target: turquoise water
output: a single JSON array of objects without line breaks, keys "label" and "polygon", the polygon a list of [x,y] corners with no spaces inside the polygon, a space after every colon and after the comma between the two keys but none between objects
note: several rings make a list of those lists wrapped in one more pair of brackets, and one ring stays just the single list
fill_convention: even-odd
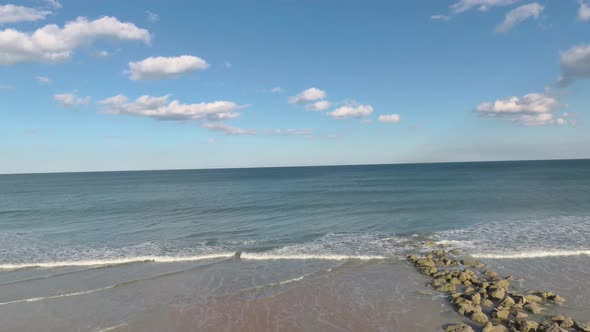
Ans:
[{"label": "turquoise water", "polygon": [[[9,322],[5,330],[101,331],[115,326],[114,330],[131,331],[192,330],[252,330],[328,330],[398,330],[431,331],[458,317],[437,298],[419,299],[411,294],[425,289],[422,280],[398,258],[415,249],[415,243],[428,238],[460,248],[508,274],[528,276],[533,286],[556,290],[570,298],[568,310],[577,316],[590,314],[578,308],[589,308],[590,287],[577,281],[590,277],[590,160],[542,161],[317,167],[0,175],[0,321]],[[423,321],[411,308],[430,308],[430,321]],[[230,259],[235,251],[242,251],[242,261]],[[265,320],[251,318],[263,311]],[[566,276],[554,271],[568,271]]]}]

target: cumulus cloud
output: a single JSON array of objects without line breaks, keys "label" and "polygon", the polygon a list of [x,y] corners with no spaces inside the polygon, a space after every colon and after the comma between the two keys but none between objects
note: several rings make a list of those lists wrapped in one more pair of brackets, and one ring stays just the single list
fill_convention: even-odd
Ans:
[{"label": "cumulus cloud", "polygon": [[55,9],[57,9],[62,8],[62,7],[61,3],[57,0],[46,0],[46,1],[49,5]]},{"label": "cumulus cloud", "polygon": [[128,63],[129,69],[125,71],[129,76],[131,80],[152,80],[174,78],[199,70],[203,70],[209,67],[209,64],[204,60],[198,57],[189,55],[181,55],[183,56],[171,57],[150,57],[140,61]]},{"label": "cumulus cloud", "polygon": [[239,105],[234,102],[226,101],[217,101],[206,103],[185,104],[175,100],[170,101],[170,95],[158,96],[154,96],[144,95],[139,97],[134,101],[129,101],[126,96],[120,94],[100,101],[99,102],[102,107],[103,112],[111,114],[125,114],[153,118],[159,120],[174,120],[179,121],[202,120],[216,121],[235,118],[241,115],[235,111],[250,106],[248,105]]},{"label": "cumulus cloud", "polygon": [[381,115],[378,117],[378,121],[386,123],[399,123],[401,119],[400,115],[396,114],[387,114],[385,115]]},{"label": "cumulus cloud", "polygon": [[578,80],[590,78],[590,45],[577,45],[564,52],[561,52],[560,56],[561,76],[558,82],[560,85],[565,86],[569,85]]},{"label": "cumulus cloud", "polygon": [[372,114],[374,110],[371,105],[365,105],[359,104],[355,102],[352,102],[348,104],[340,107],[329,113],[328,114],[332,117],[337,119],[356,118],[360,118],[368,116]]},{"label": "cumulus cloud", "polygon": [[507,13],[503,22],[496,27],[495,31],[498,33],[503,33],[507,32],[512,29],[515,25],[520,23],[528,19],[538,19],[541,13],[544,9],[544,7],[538,3],[534,2],[534,3],[527,4],[516,8],[512,10]]},{"label": "cumulus cloud", "polygon": [[429,18],[431,18],[431,20],[448,21],[451,19],[449,15],[435,14],[437,15],[433,15]]},{"label": "cumulus cloud", "polygon": [[590,20],[590,5],[585,2],[581,0],[579,1],[579,5],[580,5],[578,12],[578,19],[582,21],[586,21]]},{"label": "cumulus cloud", "polygon": [[330,108],[332,103],[326,100],[321,100],[306,105],[305,108],[306,109],[310,111],[324,111]]},{"label": "cumulus cloud", "polygon": [[148,10],[147,12],[146,10],[147,19],[149,22],[154,23],[158,22],[159,20],[159,15]]},{"label": "cumulus cloud", "polygon": [[294,104],[303,104],[324,99],[328,96],[326,92],[317,88],[313,87],[303,91],[297,95],[289,98],[289,103]]},{"label": "cumulus cloud", "polygon": [[504,99],[499,99],[493,102],[484,102],[479,104],[474,110],[482,116],[491,117],[501,117],[506,118],[513,122],[527,126],[541,126],[553,124],[560,125],[568,123],[564,118],[568,115],[563,113],[560,117],[554,114],[566,106],[559,102],[556,98],[540,93],[531,93],[521,97],[514,96]]},{"label": "cumulus cloud", "polygon": [[49,15],[51,14],[51,11],[21,6],[10,4],[0,5],[0,24],[37,21],[45,19]]},{"label": "cumulus cloud", "polygon": [[468,11],[476,7],[479,11],[486,11],[493,7],[502,6],[507,6],[515,3],[521,0],[459,0],[459,1],[451,5],[451,10],[456,13],[460,13]]},{"label": "cumulus cloud", "polygon": [[106,38],[124,41],[139,41],[150,44],[151,36],[147,30],[139,28],[132,23],[122,22],[114,17],[104,17],[91,21],[83,17],[78,17],[75,21],[67,22],[63,28],[53,24],[45,26],[31,33],[27,33],[12,29],[0,30],[0,65],[12,65],[27,62],[36,62],[55,63],[67,60],[71,57],[75,49],[91,44],[96,38]]},{"label": "cumulus cloud", "polygon": [[216,131],[224,133],[226,135],[232,136],[245,135],[255,135],[258,133],[254,130],[248,129],[244,129],[228,125],[222,122],[205,122],[202,126],[207,129],[212,131]]},{"label": "cumulus cloud", "polygon": [[43,76],[37,76],[36,78],[37,82],[38,82],[42,84],[48,84],[52,83],[52,81],[49,77]]},{"label": "cumulus cloud", "polygon": [[73,93],[65,93],[61,94],[55,94],[54,96],[54,100],[58,102],[62,107],[69,108],[86,105],[90,103],[91,99],[92,98],[88,96],[86,97],[79,97],[77,94]]}]

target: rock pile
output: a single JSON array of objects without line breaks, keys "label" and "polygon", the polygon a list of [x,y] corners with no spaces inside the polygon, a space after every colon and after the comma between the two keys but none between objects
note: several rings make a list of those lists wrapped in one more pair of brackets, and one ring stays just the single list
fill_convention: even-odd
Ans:
[{"label": "rock pile", "polygon": [[[422,273],[432,278],[430,284],[437,292],[449,293],[449,299],[459,314],[471,320],[472,326],[466,324],[452,325],[446,327],[445,332],[473,332],[473,326],[480,327],[482,332],[590,332],[590,324],[574,321],[571,317],[561,316],[549,316],[545,314],[549,305],[561,305],[566,301],[562,296],[550,292],[530,291],[523,294],[516,291],[511,285],[512,277],[502,277],[496,272],[485,269],[485,264],[476,260],[467,258],[459,259],[460,252],[456,249],[449,251],[438,249],[423,255],[412,254],[407,257]],[[433,246],[433,243],[426,243],[427,246]]]}]

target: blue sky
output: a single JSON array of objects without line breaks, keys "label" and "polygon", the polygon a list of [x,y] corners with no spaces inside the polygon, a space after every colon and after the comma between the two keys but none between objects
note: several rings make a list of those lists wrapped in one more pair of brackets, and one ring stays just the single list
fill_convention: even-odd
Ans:
[{"label": "blue sky", "polygon": [[589,106],[590,102],[590,7],[584,2],[572,0],[533,1],[515,0],[360,1],[110,1],[32,0],[0,3],[0,173],[345,164],[564,158],[590,158]]}]

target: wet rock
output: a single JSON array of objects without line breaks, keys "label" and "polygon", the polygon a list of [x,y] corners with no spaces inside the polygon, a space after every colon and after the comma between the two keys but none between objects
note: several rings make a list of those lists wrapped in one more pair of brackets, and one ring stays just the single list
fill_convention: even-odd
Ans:
[{"label": "wet rock", "polygon": [[484,327],[482,331],[483,332],[509,332],[508,328],[502,325],[495,325],[495,326],[490,322],[488,322]]},{"label": "wet rock", "polygon": [[576,321],[574,326],[580,331],[585,332],[590,332],[590,322],[583,323],[581,322]]},{"label": "wet rock", "polygon": [[538,314],[542,312],[543,309],[537,304],[535,303],[529,303],[524,306],[524,309],[534,314]]},{"label": "wet rock", "polygon": [[487,299],[482,302],[483,307],[484,306],[490,308],[494,306],[494,303],[490,300]]},{"label": "wet rock", "polygon": [[510,296],[515,300],[516,304],[520,304],[523,305],[527,303],[526,297],[522,295],[516,294]]},{"label": "wet rock", "polygon": [[527,302],[538,303],[540,303],[544,300],[540,297],[535,295],[526,295],[525,298]]},{"label": "wet rock", "polygon": [[496,281],[490,286],[490,288],[497,289],[505,289],[511,286],[509,281],[504,279],[501,279]]},{"label": "wet rock", "polygon": [[447,283],[449,284],[446,284],[436,288],[437,291],[441,292],[445,292],[450,293],[455,292],[456,288],[457,287],[453,284]]},{"label": "wet rock", "polygon": [[514,310],[513,315],[516,319],[523,319],[528,317],[528,314],[524,313],[526,312],[519,311],[515,311]]},{"label": "wet rock", "polygon": [[494,271],[486,270],[484,273],[484,275],[492,279],[499,279],[500,277],[500,275]]},{"label": "wet rock", "polygon": [[467,316],[477,311],[476,310],[476,309],[472,304],[465,302],[458,304],[458,309],[457,311],[460,315]]},{"label": "wet rock", "polygon": [[466,287],[464,291],[464,292],[469,294],[475,292],[475,289],[472,287]]},{"label": "wet rock", "polygon": [[470,296],[470,300],[475,304],[481,304],[481,295],[478,293],[476,293]]},{"label": "wet rock", "polygon": [[469,326],[465,324],[459,324],[457,325],[452,325],[448,326],[445,328],[445,332],[474,332],[472,328]]},{"label": "wet rock", "polygon": [[456,278],[453,278],[450,280],[450,284],[451,283],[455,285],[459,285],[463,283],[458,279]]},{"label": "wet rock", "polygon": [[439,270],[435,267],[424,267],[422,268],[421,269],[422,273],[427,275],[431,276],[437,273],[438,271]]},{"label": "wet rock", "polygon": [[462,262],[462,264],[469,267],[480,268],[486,267],[485,266],[485,264],[476,260],[470,259],[464,259]]},{"label": "wet rock", "polygon": [[432,247],[436,245],[436,243],[434,241],[430,240],[429,240],[425,242],[424,245],[430,247]]},{"label": "wet rock", "polygon": [[473,312],[470,318],[475,322],[480,324],[484,324],[488,322],[489,320],[488,316],[482,312],[480,311],[476,311],[474,312]]},{"label": "wet rock", "polygon": [[535,332],[539,326],[540,325],[536,322],[529,320],[525,320],[527,321],[510,321],[509,325],[517,329],[517,331],[524,332]]},{"label": "wet rock", "polygon": [[444,250],[438,249],[440,250],[437,250],[433,251],[433,254],[440,257],[443,256],[447,255],[446,254]]},{"label": "wet rock", "polygon": [[509,311],[505,309],[501,310],[497,309],[494,309],[492,312],[492,316],[499,319],[504,321],[508,320],[510,313]]},{"label": "wet rock", "polygon": [[432,281],[432,286],[435,288],[442,286],[448,283],[446,281],[442,278],[437,278]]},{"label": "wet rock", "polygon": [[571,317],[565,317],[565,319],[563,321],[559,322],[560,327],[565,328],[570,328],[574,326],[575,324],[575,323]]},{"label": "wet rock", "polygon": [[461,254],[461,250],[459,249],[455,249],[457,248],[450,250],[450,253],[454,255],[458,255]]},{"label": "wet rock", "polygon": [[408,254],[407,259],[412,262],[416,262],[419,258],[417,255],[411,254],[413,255],[409,255]]},{"label": "wet rock", "polygon": [[500,288],[491,293],[490,296],[494,299],[502,300],[504,298],[505,294],[505,293],[504,289]]},{"label": "wet rock", "polygon": [[555,295],[551,300],[559,304],[559,303],[563,303],[566,302],[565,298],[559,295]]},{"label": "wet rock", "polygon": [[509,309],[515,305],[515,301],[509,296],[506,296],[503,301],[500,302],[498,306],[499,309]]},{"label": "wet rock", "polygon": [[421,258],[416,261],[416,265],[420,267],[435,267],[435,265],[434,261],[431,260],[433,259],[425,258]]},{"label": "wet rock", "polygon": [[555,322],[547,320],[545,320],[538,326],[537,331],[538,332],[563,332],[566,331],[559,327],[559,325]]}]

